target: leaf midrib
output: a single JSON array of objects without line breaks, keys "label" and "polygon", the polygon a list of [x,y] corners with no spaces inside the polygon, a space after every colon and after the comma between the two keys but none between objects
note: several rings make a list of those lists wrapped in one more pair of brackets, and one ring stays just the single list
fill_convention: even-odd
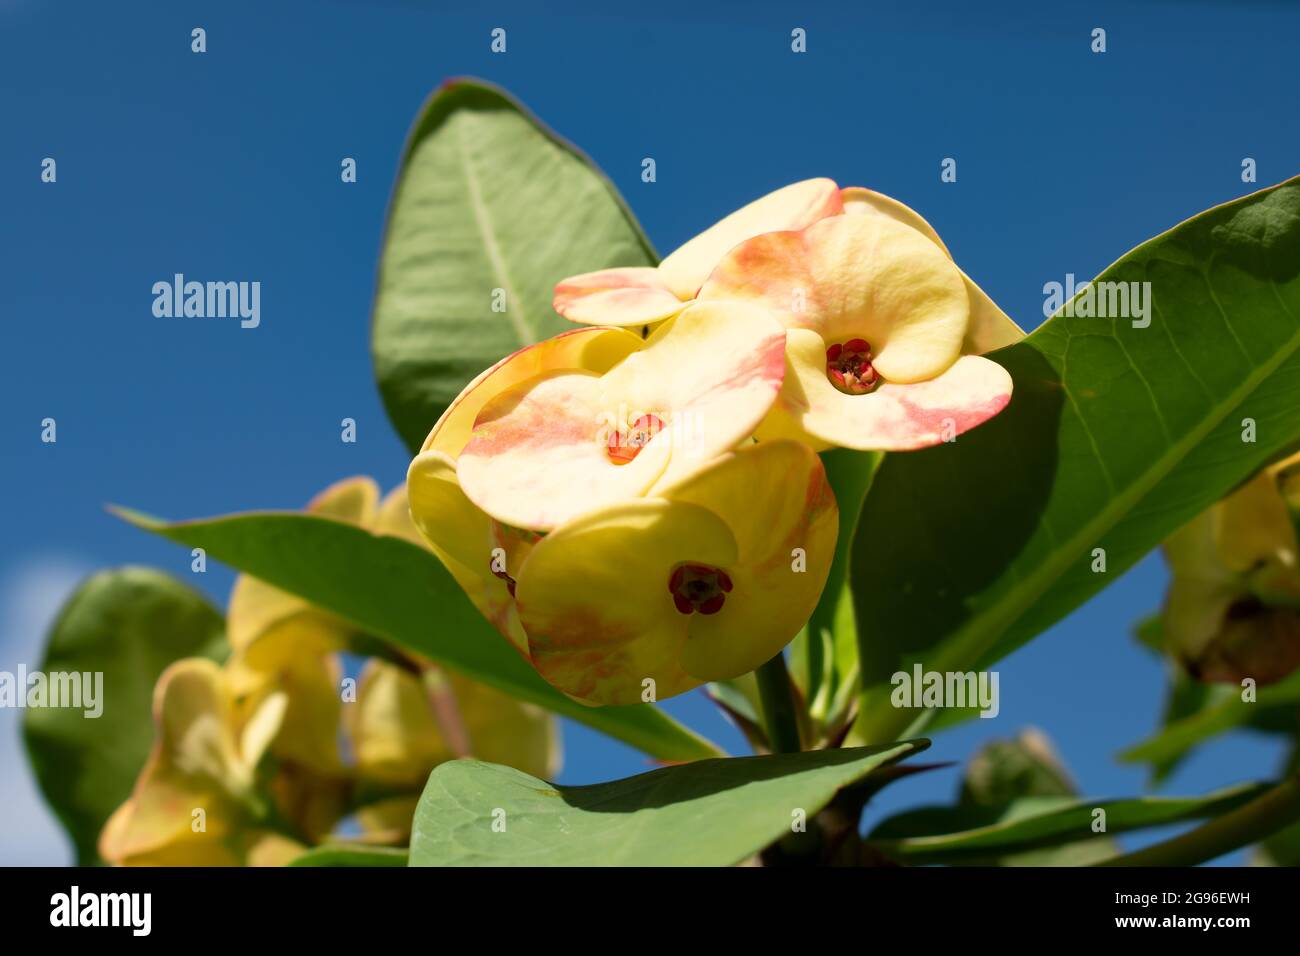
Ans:
[{"label": "leaf midrib", "polygon": [[489,264],[500,287],[505,290],[507,297],[505,312],[522,347],[538,342],[538,338],[535,330],[525,314],[523,302],[510,278],[486,204],[483,199],[480,181],[465,143],[464,130],[467,118],[462,118],[461,122],[453,124],[456,131],[456,142],[465,176],[468,198]]},{"label": "leaf midrib", "polygon": [[[1098,540],[1131,510],[1237,407],[1294,356],[1300,345],[1300,328],[1287,341],[1285,347],[1280,347],[1221,402],[1212,406],[1203,425],[1192,429],[1180,440],[1171,444],[1144,475],[1115,497],[1061,547],[1056,550],[987,611],[956,632],[951,641],[945,643],[930,666],[939,671],[979,660],[1016,621],[1076,560],[1080,549]],[[1292,315],[1273,282],[1268,282],[1283,312]],[[1213,292],[1210,270],[1211,261],[1203,273],[1207,286]],[[1215,302],[1227,325],[1231,325],[1227,313],[1214,295]],[[1063,381],[1063,386],[1073,402],[1073,393]],[[973,647],[978,653],[968,653]]]}]

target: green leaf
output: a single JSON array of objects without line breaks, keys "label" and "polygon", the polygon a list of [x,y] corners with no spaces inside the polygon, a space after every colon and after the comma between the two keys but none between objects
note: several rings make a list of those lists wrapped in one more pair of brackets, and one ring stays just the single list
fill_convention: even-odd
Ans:
[{"label": "green leaf", "polygon": [[[1010,812],[1010,804],[1025,798],[1050,797],[1078,797],[1077,787],[1048,738],[1038,730],[1029,727],[1013,739],[993,740],[981,747],[967,765],[958,802],[959,806],[971,807],[1000,808],[999,812]],[[1084,839],[1056,846],[1032,849],[1011,853],[996,860],[998,866],[1075,866],[1090,865],[1115,855],[1119,849],[1114,840],[1089,832]]]},{"label": "green leaf", "polygon": [[[940,810],[924,810],[917,820],[929,820],[934,831],[911,830],[909,837],[931,836],[952,830],[954,818],[970,826],[1016,816],[1021,801],[1057,798],[1065,806],[1078,798],[1076,786],[1050,741],[1041,731],[1029,727],[1013,738],[988,741],[972,756],[965,770],[956,806]],[[1004,854],[979,857],[980,864],[1007,867],[1030,866],[1078,866],[1092,864],[1114,856],[1118,849],[1113,839],[1093,833],[1090,828],[1083,835],[1057,845],[1013,849]]]},{"label": "green leaf", "polygon": [[[1230,686],[1203,684],[1179,673],[1172,676],[1166,694],[1160,733],[1192,716],[1222,709],[1222,705],[1230,698],[1239,698],[1239,692]],[[1168,748],[1150,760],[1150,784],[1157,787],[1172,774],[1197,745],[1217,733],[1236,725],[1236,717],[1231,717],[1228,722],[1219,725],[1219,730],[1215,729],[1213,720],[1200,724],[1201,731],[1183,738],[1178,746]],[[1136,762],[1136,758],[1122,755],[1118,759],[1124,762]],[[1200,733],[1208,735],[1201,738]]]},{"label": "green leaf", "polygon": [[1290,777],[1270,786],[1242,805],[1226,807],[1211,819],[1197,827],[1164,841],[1101,861],[1097,865],[1109,867],[1166,867],[1199,865],[1251,844],[1264,841],[1285,831],[1300,820],[1300,778]]},{"label": "green leaf", "polygon": [[[858,624],[864,691],[856,738],[893,740],[917,715],[891,706],[889,676],[919,660],[928,671],[965,671],[988,666],[1054,624],[1300,435],[1300,178],[1200,214],[1130,252],[1102,273],[1097,282],[1150,282],[1150,325],[1139,329],[1126,319],[1055,315],[1025,340],[991,355],[1016,381],[1012,402],[1002,414],[952,443],[919,452],[889,455],[877,473],[864,505],[850,566]],[[1105,550],[1105,573],[1094,573],[1095,548]],[[1255,422],[1255,442],[1242,441],[1245,419]]]},{"label": "green leaf", "polygon": [[1300,670],[1278,683],[1258,688],[1256,701],[1243,702],[1240,688],[1227,685],[1210,689],[1199,708],[1169,722],[1153,736],[1121,753],[1119,759],[1124,762],[1144,762],[1152,764],[1157,771],[1174,767],[1190,750],[1216,736],[1244,725],[1261,723],[1268,712],[1278,708],[1288,708],[1293,722],[1295,706],[1300,699]]},{"label": "green leaf", "polygon": [[152,568],[127,567],[99,572],[83,582],[64,606],[49,633],[42,673],[102,673],[101,716],[88,719],[83,709],[50,707],[25,710],[24,733],[31,764],[43,793],[73,841],[80,866],[100,863],[96,848],[100,830],[112,812],[128,798],[152,745],[154,733],[151,709],[154,687],[162,671],[176,659],[199,656],[220,660],[227,654],[222,616],[197,592]]},{"label": "green leaf", "polygon": [[373,314],[372,346],[376,375],[389,417],[412,453],[417,451],[441,412],[473,377],[508,353],[573,327],[551,308],[554,284],[567,276],[614,266],[654,266],[658,257],[615,188],[584,154],[549,130],[503,90],[473,79],[449,80],[429,98],[410,132],[389,210]]},{"label": "green leaf", "polygon": [[575,703],[548,685],[481,616],[434,554],[400,538],[376,535],[346,523],[303,514],[262,512],[169,524],[139,513],[118,509],[119,515],[138,526],[191,547],[203,547],[210,556],[335,613],[361,629],[423,655],[492,687],[593,727],[661,759],[685,761],[718,755],[719,749],[652,705],[594,708]]},{"label": "green leaf", "polygon": [[[1014,854],[1115,835],[1133,830],[1225,814],[1272,790],[1268,784],[1243,784],[1198,797],[1182,798],[1160,797],[1090,800],[1066,796],[1025,797],[1001,806],[965,805],[914,809],[885,820],[868,835],[871,847],[897,861],[912,864],[940,863],[982,865]],[[1105,810],[1106,834],[1093,834],[1094,810]]]},{"label": "green leaf", "polygon": [[408,849],[347,844],[332,844],[314,848],[291,861],[288,865],[292,867],[403,867],[408,865]]},{"label": "green leaf", "polygon": [[507,767],[470,760],[448,762],[434,769],[415,812],[411,845],[411,865],[581,866],[585,865],[712,866],[737,864],[790,831],[794,810],[804,810],[809,820],[842,788],[866,777],[874,770],[924,749],[929,741],[909,741],[886,746],[707,760],[658,770],[612,782],[574,787],[554,785]]}]

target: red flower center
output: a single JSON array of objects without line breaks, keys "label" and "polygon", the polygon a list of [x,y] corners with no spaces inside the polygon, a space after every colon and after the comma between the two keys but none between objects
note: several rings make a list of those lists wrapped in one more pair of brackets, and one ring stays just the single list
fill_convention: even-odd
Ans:
[{"label": "red flower center", "polygon": [[827,376],[836,389],[846,394],[859,395],[873,391],[880,383],[880,379],[871,362],[872,356],[870,345],[864,339],[856,338],[841,344],[834,344],[827,349]]},{"label": "red flower center", "polygon": [[676,567],[670,576],[668,586],[678,612],[689,615],[697,611],[706,615],[714,614],[721,609],[725,601],[725,595],[732,590],[733,585],[729,576],[722,569],[696,564],[681,564]]},{"label": "red flower center", "polygon": [[662,420],[655,415],[645,414],[632,423],[625,434],[616,430],[610,432],[607,448],[609,457],[613,463],[621,465],[631,462],[640,452],[664,427]]}]

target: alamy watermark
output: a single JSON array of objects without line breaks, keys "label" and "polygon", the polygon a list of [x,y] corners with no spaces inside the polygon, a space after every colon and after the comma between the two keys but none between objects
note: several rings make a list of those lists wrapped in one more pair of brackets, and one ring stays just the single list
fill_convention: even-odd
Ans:
[{"label": "alamy watermark", "polygon": [[171,281],[161,280],[153,284],[153,315],[160,318],[183,317],[208,318],[240,318],[240,326],[247,329],[256,328],[260,325],[260,281],[241,281],[213,282],[186,281],[183,274],[177,272]]},{"label": "alamy watermark", "polygon": [[1050,281],[1043,286],[1044,301],[1043,315],[1049,317],[1061,310],[1064,315],[1071,317],[1130,319],[1134,328],[1147,328],[1151,322],[1152,295],[1150,282],[1112,282],[1084,282],[1076,287],[1074,273],[1067,273],[1065,283]]},{"label": "alamy watermark", "polygon": [[134,936],[149,936],[151,931],[151,892],[92,893],[82,893],[78,885],[73,885],[68,893],[56,893],[51,898],[50,925],[54,927],[128,927]]},{"label": "alamy watermark", "polygon": [[994,718],[1000,712],[999,689],[999,674],[995,671],[967,672],[952,672],[924,671],[921,664],[916,663],[912,672],[900,671],[893,674],[890,683],[895,686],[890,696],[891,704],[897,708],[978,708],[980,718]]},{"label": "alamy watermark", "polygon": [[20,664],[16,672],[0,671],[0,708],[63,708],[82,709],[86,718],[97,720],[103,713],[103,672],[28,672],[25,666]]}]

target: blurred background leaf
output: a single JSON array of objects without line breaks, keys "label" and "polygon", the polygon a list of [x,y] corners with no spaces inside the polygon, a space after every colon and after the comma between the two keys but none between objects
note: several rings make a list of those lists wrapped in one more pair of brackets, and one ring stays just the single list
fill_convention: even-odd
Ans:
[{"label": "blurred background leaf", "polygon": [[[1029,729],[1013,740],[990,742],[972,758],[956,804],[912,809],[883,820],[868,836],[869,846],[888,859],[909,864],[1028,866],[1082,866],[1113,858],[1119,850],[1111,835],[1229,812],[1270,789],[1264,784],[1243,785],[1192,798],[1151,797],[1101,800],[1080,798],[1067,771],[1043,734]],[[1097,809],[1105,811],[1103,832],[1093,830]]]},{"label": "blurred background leaf", "polygon": [[222,615],[201,595],[167,575],[149,568],[126,567],[99,572],[86,580],[67,601],[49,633],[42,672],[103,672],[102,714],[96,719],[86,717],[83,709],[46,707],[25,710],[24,733],[30,760],[42,792],[74,842],[78,865],[100,863],[95,845],[104,822],[129,796],[153,742],[152,698],[155,684],[162,671],[176,659],[199,656],[221,661],[227,653]]},{"label": "blurred background leaf", "polygon": [[[1266,733],[1294,735],[1300,727],[1300,674],[1274,685],[1259,688],[1255,702],[1242,701],[1242,688],[1234,684],[1200,682],[1190,677],[1178,664],[1171,661],[1160,725],[1155,734],[1122,752],[1118,759],[1124,763],[1148,762],[1153,786],[1161,785],[1199,745],[1240,726]],[[1157,614],[1143,619],[1135,629],[1138,643],[1163,657],[1164,645],[1161,616]]]},{"label": "blurred background leaf", "polygon": [[1227,731],[1245,726],[1294,734],[1297,708],[1300,704],[1300,671],[1275,684],[1258,688],[1256,701],[1243,701],[1241,688],[1230,685],[1197,685],[1184,676],[1181,680],[1188,686],[1184,686],[1178,710],[1169,712],[1169,718],[1154,735],[1122,752],[1118,758],[1123,762],[1143,762],[1151,764],[1157,782],[1161,780],[1197,746]]}]

